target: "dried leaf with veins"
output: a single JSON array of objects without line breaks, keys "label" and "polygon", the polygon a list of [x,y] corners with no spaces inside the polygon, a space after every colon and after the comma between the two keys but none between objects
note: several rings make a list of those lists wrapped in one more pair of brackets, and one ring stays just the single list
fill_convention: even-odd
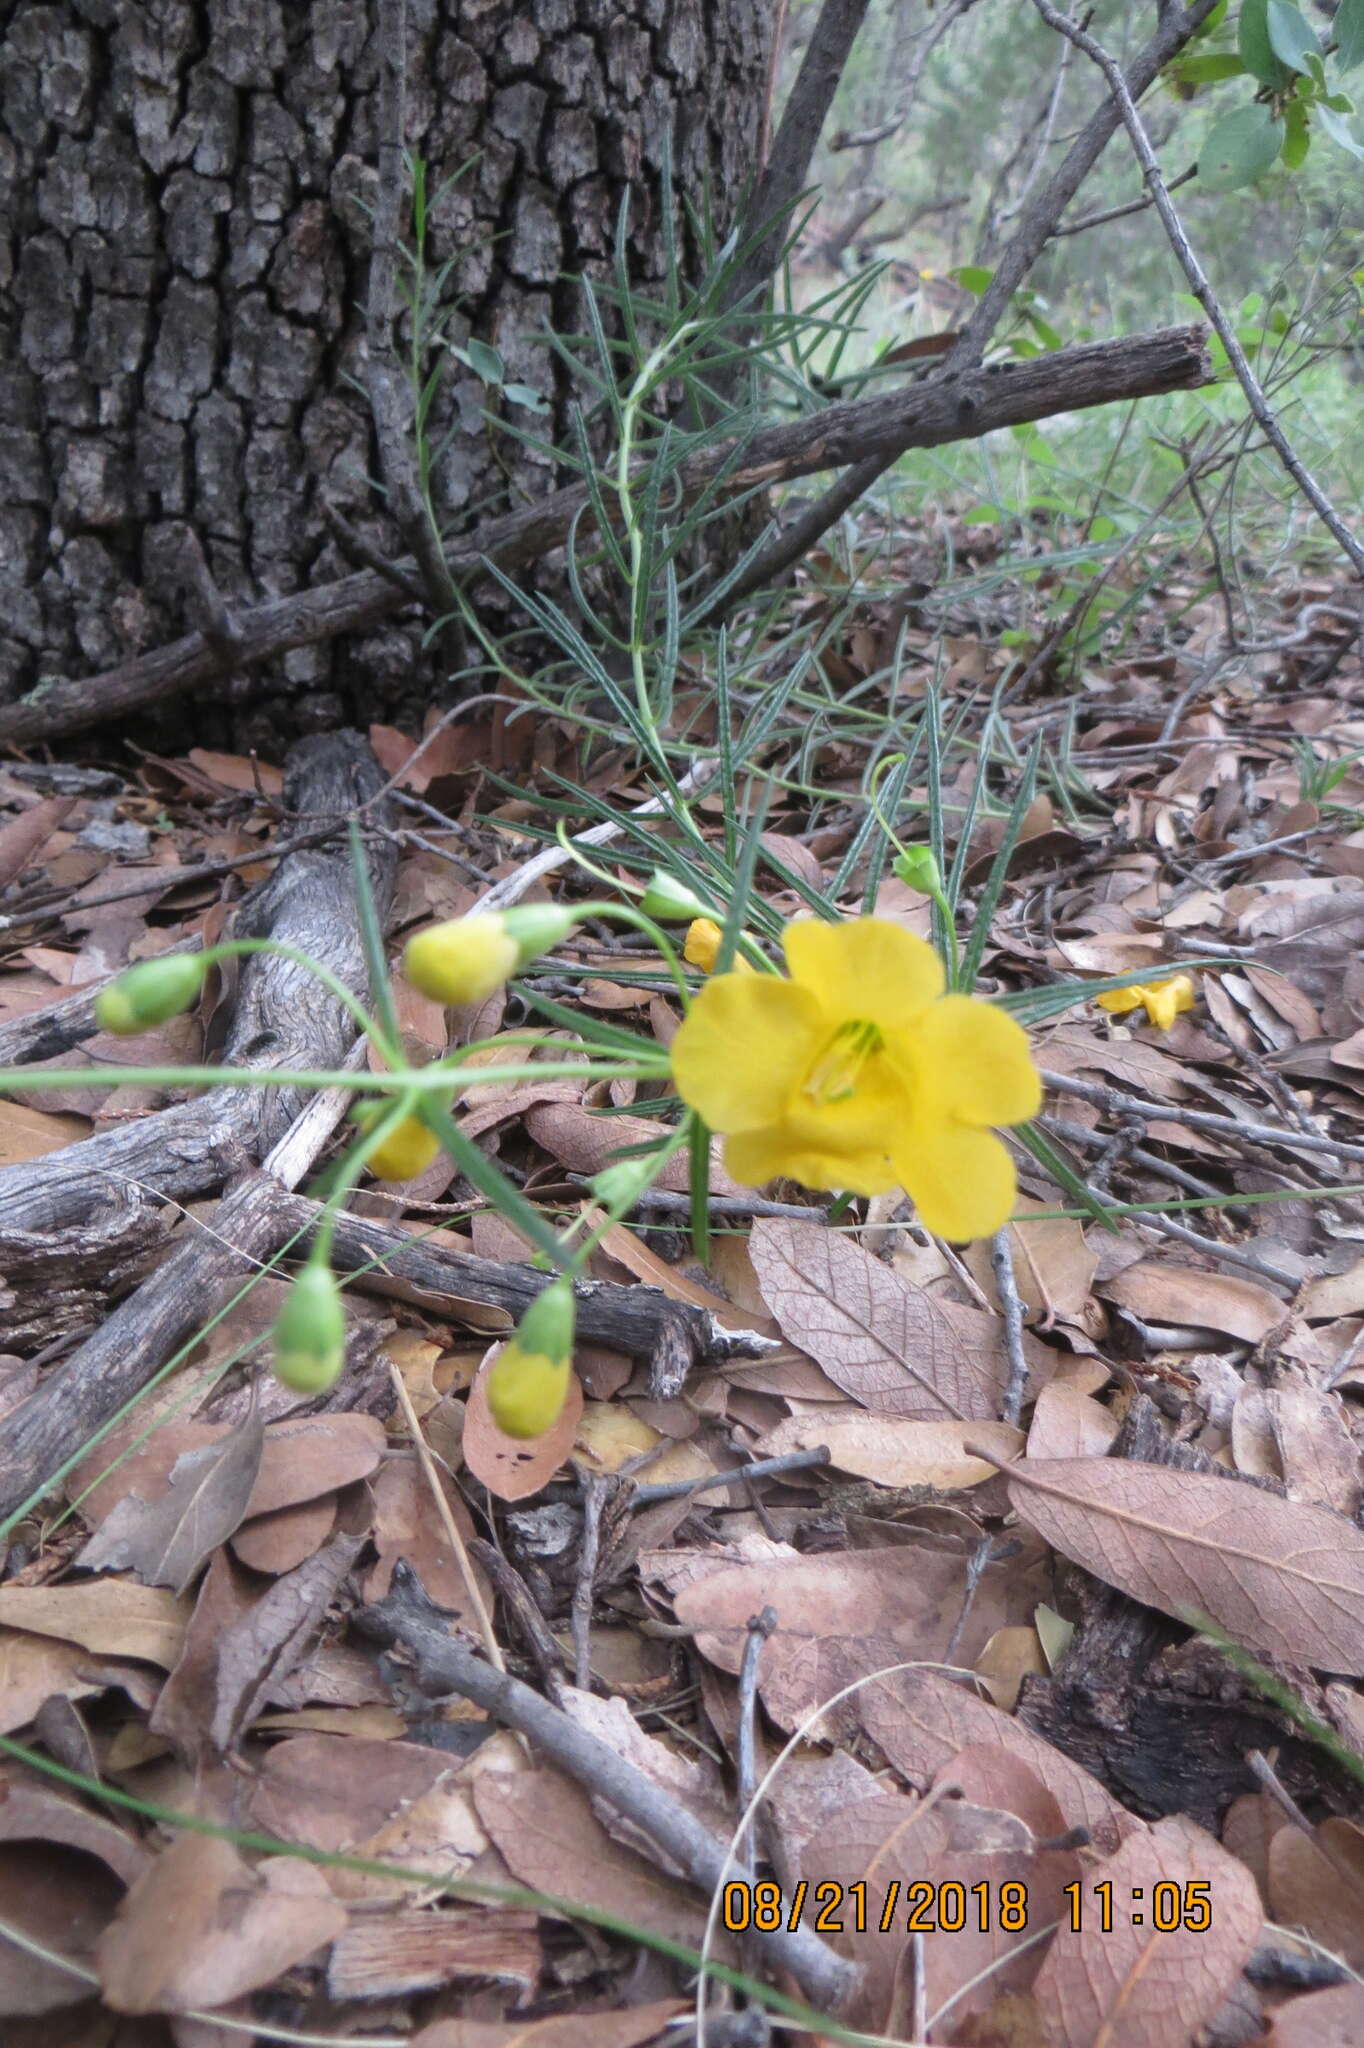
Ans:
[{"label": "dried leaf with veins", "polygon": [[130,1570],[145,1584],[169,1586],[177,1594],[185,1591],[209,1557],[241,1524],[256,1484],[264,1443],[264,1425],[254,1405],[243,1421],[218,1442],[182,1456],[171,1471],[166,1491],[153,1503],[127,1492],[75,1561],[88,1572]]},{"label": "dried leaf with veins", "polygon": [[[1034,1998],[1058,2048],[1150,2048],[1156,2041],[1177,2048],[1193,2041],[1235,1987],[1260,1934],[1264,1914],[1251,1874],[1191,1820],[1167,1817],[1123,1845],[1116,1855],[1087,1874],[1079,1905],[1079,1931],[1073,1931],[1070,1907],[1035,1979]],[[1153,1893],[1158,1884],[1174,1885],[1180,1908],[1174,1932],[1162,1933],[1153,1925]],[[1204,1884],[1210,1924],[1196,1932],[1197,1913],[1184,1914],[1190,1883]],[[1105,1931],[1101,1885],[1111,1885],[1111,1926]]]},{"label": "dried leaf with veins", "polygon": [[1054,1797],[1068,1827],[1084,1826],[1099,1850],[1115,1848],[1126,1835],[1141,1831],[1144,1824],[1119,1804],[1099,1781],[1029,1728],[983,1699],[968,1685],[956,1683],[933,1671],[912,1671],[872,1682],[858,1696],[858,1715],[865,1730],[912,1786],[925,1790],[966,1746],[991,1746],[1017,1758]]},{"label": "dried leaf with veins", "polygon": [[[1010,1376],[1001,1320],[985,1312],[932,1297],[841,1236],[818,1225],[765,1220],[754,1225],[749,1248],[765,1297],[787,1339],[807,1351],[845,1393],[872,1410],[917,1419],[994,1420]],[[1036,1388],[1053,1370],[1054,1355],[1026,1334],[1023,1343]]]},{"label": "dried leaf with veins", "polygon": [[1364,1675],[1364,1531],[1327,1510],[1289,1501],[1242,1482],[1129,1461],[1104,1459],[1025,1460],[1008,1470],[1010,1500],[1016,1512],[1062,1554],[1136,1600],[1180,1619],[1204,1614],[1236,1641],[1273,1657],[1353,1676]]}]

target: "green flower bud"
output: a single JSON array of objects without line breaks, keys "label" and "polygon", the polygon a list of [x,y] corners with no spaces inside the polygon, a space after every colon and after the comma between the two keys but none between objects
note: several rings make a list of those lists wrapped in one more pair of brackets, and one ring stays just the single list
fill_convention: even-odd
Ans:
[{"label": "green flower bud", "polygon": [[527,1309],[514,1335],[490,1369],[484,1386],[490,1412],[499,1430],[523,1440],[544,1435],[557,1422],[569,1393],[576,1306],[570,1281],[561,1277],[550,1284]]},{"label": "green flower bud", "polygon": [[699,917],[710,917],[711,909],[690,888],[664,870],[655,868],[639,906],[644,914],[660,922],[688,922]]},{"label": "green flower bud", "polygon": [[906,849],[899,854],[892,864],[894,874],[909,886],[931,897],[940,897],[943,892],[942,876],[930,846],[918,845]]},{"label": "green flower bud", "polygon": [[562,943],[576,927],[578,919],[572,910],[551,904],[529,904],[511,908],[501,914],[504,929],[518,948],[517,967],[523,967],[543,953]]},{"label": "green flower bud", "polygon": [[612,1210],[632,1207],[653,1182],[659,1166],[658,1154],[651,1154],[616,1162],[591,1176],[588,1185],[600,1203]]},{"label": "green flower bud", "polygon": [[345,1358],[345,1316],[340,1290],[328,1266],[312,1261],[295,1277],[273,1329],[273,1370],[278,1380],[295,1392],[312,1396],[324,1392],[339,1378]]},{"label": "green flower bud", "polygon": [[96,1020],[102,1030],[121,1037],[137,1035],[188,1009],[200,995],[207,966],[202,954],[175,954],[151,959],[135,965],[99,992],[95,1002]]}]

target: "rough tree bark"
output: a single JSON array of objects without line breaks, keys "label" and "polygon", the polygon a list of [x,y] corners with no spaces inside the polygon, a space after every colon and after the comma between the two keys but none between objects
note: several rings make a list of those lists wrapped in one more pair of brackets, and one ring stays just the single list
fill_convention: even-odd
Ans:
[{"label": "rough tree bark", "polygon": [[[0,382],[0,702],[11,702],[47,675],[91,673],[212,621],[215,589],[230,609],[335,578],[349,567],[322,516],[328,498],[371,546],[393,548],[369,480],[376,468],[361,377],[376,139],[378,0],[220,0],[209,10],[185,0],[118,6],[111,0],[62,0],[6,10],[0,40]],[[546,324],[576,329],[573,275],[604,267],[622,195],[630,189],[632,258],[641,284],[662,273],[658,178],[669,135],[679,192],[712,195],[721,232],[752,165],[768,57],[769,0],[412,0],[407,27],[407,147],[426,158],[432,193],[467,163],[434,212],[431,257],[455,259],[448,286],[462,306],[451,337],[475,334],[500,349],[510,377],[542,390],[562,415],[566,374],[538,339]],[[262,671],[242,670],[220,687],[221,712],[195,705],[195,733],[278,750],[280,738],[415,704],[433,693],[414,631],[386,622],[360,638],[296,648]],[[455,431],[438,480],[443,509],[455,523],[535,500],[554,482],[543,459],[486,427],[484,386],[453,362],[443,402]]]}]

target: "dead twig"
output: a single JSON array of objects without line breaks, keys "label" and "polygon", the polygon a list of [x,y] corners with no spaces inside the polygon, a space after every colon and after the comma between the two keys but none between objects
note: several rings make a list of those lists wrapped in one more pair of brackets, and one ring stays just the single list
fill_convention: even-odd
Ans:
[{"label": "dead twig", "polygon": [[[638,1827],[700,1888],[709,1894],[729,1876],[742,1883],[753,1879],[751,1868],[730,1858],[727,1848],[686,1809],[612,1748],[510,1675],[498,1672],[446,1631],[446,1617],[431,1603],[405,1561],[398,1561],[388,1598],[357,1613],[354,1625],[371,1640],[411,1657],[417,1686],[432,1698],[459,1696],[469,1699],[531,1742],[556,1765]],[[755,1937],[771,1966],[791,1972],[810,1999],[824,2010],[837,2011],[848,1999],[858,1979],[857,1969],[806,1928],[760,1933]]]},{"label": "dead twig", "polygon": [[991,1263],[1004,1324],[1006,1350],[1010,1367],[1010,1376],[1003,1398],[1001,1413],[1003,1421],[1014,1426],[1019,1424],[1028,1377],[1028,1366],[1024,1346],[1024,1313],[1016,1282],[1009,1230],[1007,1224],[993,1235],[991,1246]]},{"label": "dead twig", "polygon": [[1189,241],[1173,204],[1127,79],[1111,54],[1077,23],[1058,11],[1048,0],[1033,0],[1034,7],[1051,28],[1084,53],[1103,73],[1173,251],[1193,292],[1223,345],[1252,414],[1285,469],[1349,559],[1357,574],[1364,576],[1364,549],[1298,456],[1281,427],[1243,349],[1233,322],[1228,319]]}]

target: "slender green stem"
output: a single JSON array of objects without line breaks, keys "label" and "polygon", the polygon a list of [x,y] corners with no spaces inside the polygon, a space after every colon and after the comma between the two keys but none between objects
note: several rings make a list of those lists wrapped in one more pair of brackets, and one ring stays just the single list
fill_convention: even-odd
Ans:
[{"label": "slender green stem", "polygon": [[330,968],[307,953],[286,943],[268,939],[242,939],[225,941],[207,950],[202,957],[206,967],[226,957],[267,954],[286,959],[312,973],[347,1010],[360,1029],[390,1063],[394,1063],[395,1049],[388,1044],[386,1033],[353,993]]}]

